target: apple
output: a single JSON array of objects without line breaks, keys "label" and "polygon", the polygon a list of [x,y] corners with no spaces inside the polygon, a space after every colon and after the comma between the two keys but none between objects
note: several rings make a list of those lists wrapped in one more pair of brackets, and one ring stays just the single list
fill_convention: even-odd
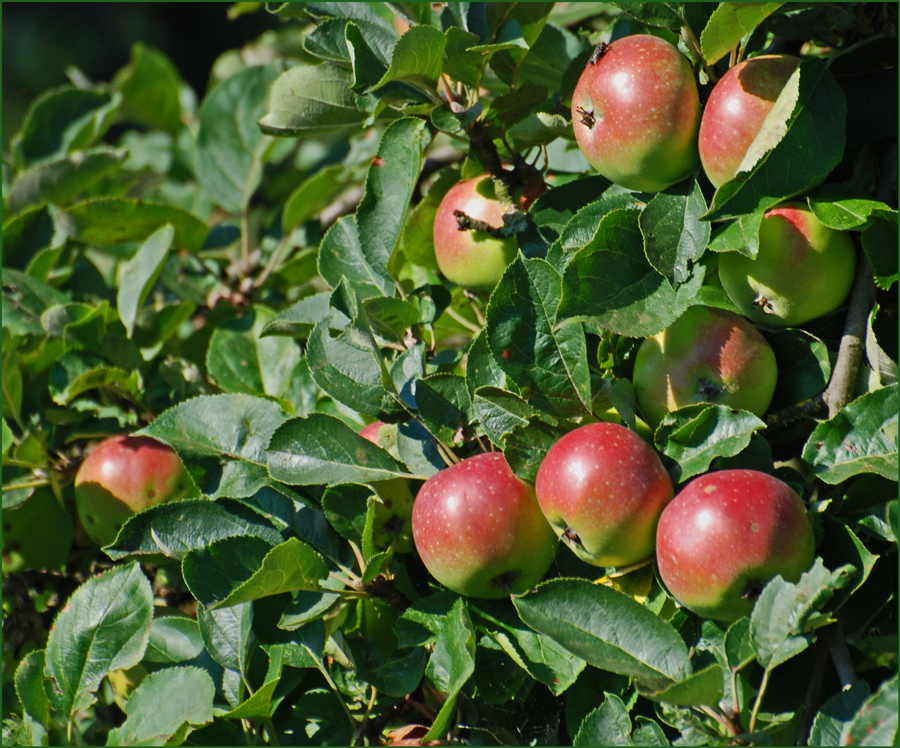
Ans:
[{"label": "apple", "polygon": [[470,457],[431,476],[420,490],[413,509],[412,526],[415,545],[426,568],[437,581],[459,594],[479,598],[499,598],[530,589],[544,576],[554,558],[557,545],[556,537],[540,510],[532,488],[513,474],[501,452],[491,452]]},{"label": "apple", "polygon": [[[378,548],[385,549],[395,542],[395,551],[403,553],[411,551],[413,547],[411,524],[414,497],[410,489],[408,480],[403,478],[395,478],[382,481],[372,482],[371,487],[379,495],[380,503],[375,504],[374,513],[373,544]],[[386,425],[380,420],[366,426],[360,431],[360,435],[379,446],[386,446],[379,443],[379,434]]]},{"label": "apple", "polygon": [[74,539],[74,523],[70,512],[57,500],[51,489],[42,487],[35,490],[33,495],[18,507],[2,510],[2,574],[16,573],[26,569],[45,570],[57,570],[66,562]]},{"label": "apple", "polygon": [[698,91],[690,63],[671,43],[657,37],[639,34],[618,39],[595,53],[582,73],[572,97],[572,121],[577,144],[589,163],[605,177],[627,189],[648,192],[660,191],[688,177],[700,165],[697,142],[701,113]]},{"label": "apple", "polygon": [[626,566],[646,559],[653,554],[657,522],[661,512],[674,495],[672,481],[655,451],[637,434],[624,426],[613,423],[599,422],[578,427],[561,438],[547,451],[538,471],[535,489],[540,508],[559,538],[585,562],[598,566]]},{"label": "apple", "polygon": [[753,58],[734,66],[716,83],[706,103],[699,129],[699,154],[705,173],[716,188],[733,179],[741,163],[783,88],[800,63],[800,59],[789,55],[769,55]]},{"label": "apple", "polygon": [[497,238],[484,231],[466,229],[460,231],[454,211],[461,211],[471,218],[483,221],[493,227],[501,228],[503,224],[503,207],[496,195],[493,180],[488,174],[457,183],[443,197],[436,212],[433,234],[436,261],[441,272],[447,279],[465,288],[476,289],[492,289],[499,280],[507,266],[515,259],[518,249],[518,239],[514,236],[503,238]]},{"label": "apple", "polygon": [[149,437],[118,435],[101,442],[82,462],[75,479],[75,494],[77,511],[84,527],[90,538],[102,546],[112,543],[125,521],[135,514],[151,506],[188,497],[194,494],[194,486],[180,459],[171,448]]},{"label": "apple", "polygon": [[692,480],[663,511],[657,530],[656,547],[659,574],[672,596],[684,606],[701,616],[727,622],[749,615],[760,592],[766,583],[776,575],[795,583],[814,561],[815,549],[814,535],[803,501],[785,482],[760,471],[735,469],[709,473]]},{"label": "apple", "polygon": [[758,255],[752,259],[738,252],[726,252],[719,256],[719,278],[727,294],[744,315],[757,324],[778,328],[800,325],[834,310],[845,301],[853,285],[857,256],[853,241],[847,232],[832,229],[821,223],[807,206],[799,203],[786,203],[767,212],[760,225]]},{"label": "apple", "polygon": [[774,353],[766,340],[746,319],[730,311],[693,305],[665,331],[644,340],[635,357],[633,381],[637,404],[647,423],[655,429],[667,413],[690,404],[710,402],[749,411],[760,417],[766,412],[774,393],[777,376],[777,368]]}]

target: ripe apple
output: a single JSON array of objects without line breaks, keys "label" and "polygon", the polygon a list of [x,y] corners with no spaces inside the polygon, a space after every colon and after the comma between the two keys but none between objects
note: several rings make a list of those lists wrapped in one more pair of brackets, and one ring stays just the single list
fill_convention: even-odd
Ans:
[{"label": "ripe apple", "polygon": [[513,474],[501,452],[478,454],[437,473],[425,482],[415,501],[412,522],[415,545],[426,568],[441,584],[462,595],[483,598],[500,598],[529,589],[544,576],[554,557],[557,544],[556,537],[541,512],[532,488]]},{"label": "ripe apple", "polygon": [[664,510],[659,522],[656,541],[658,570],[663,581],[676,600],[700,616],[722,621],[732,621],[749,614],[764,584],[777,575],[793,583],[813,564],[815,552],[814,534],[803,501],[786,483],[765,473],[752,470],[724,470],[703,475],[690,482]]},{"label": "ripe apple", "polygon": [[101,442],[82,462],[75,479],[75,496],[78,513],[87,534],[101,546],[112,544],[125,521],[133,515],[151,506],[188,497],[194,492],[193,484],[177,454],[169,447],[149,437],[118,435]]},{"label": "ripe apple", "polygon": [[719,258],[719,278],[729,297],[742,312],[755,323],[770,327],[784,327],[800,325],[834,310],[844,302],[852,287],[857,259],[855,247],[849,233],[832,229],[821,223],[807,206],[797,203],[786,203],[767,212],[760,225],[758,254],[754,260],[738,252],[723,253]]},{"label": "ripe apple", "polygon": [[540,508],[559,538],[585,562],[599,566],[623,566],[635,563],[653,555],[656,527],[660,514],[674,493],[671,479],[654,450],[638,434],[616,423],[597,422],[579,427],[560,438],[548,451],[538,471],[535,489]]},{"label": "ripe apple", "polygon": [[517,237],[497,238],[484,231],[470,230],[460,230],[454,211],[459,210],[471,218],[483,221],[493,227],[501,228],[503,224],[503,207],[496,195],[493,180],[488,174],[457,183],[446,193],[438,207],[434,221],[433,235],[436,261],[441,272],[449,280],[465,288],[478,289],[491,289],[496,285],[508,265],[515,259],[518,248]]},{"label": "ripe apple", "polygon": [[[373,545],[384,550],[394,542],[396,552],[406,553],[413,549],[411,522],[414,500],[408,480],[403,478],[394,478],[383,481],[378,481],[370,484],[382,501],[375,505],[374,514]],[[366,426],[360,431],[360,435],[379,446],[379,433],[386,424],[380,420]]]},{"label": "ripe apple", "polygon": [[699,129],[699,153],[704,170],[715,188],[733,179],[747,151],[759,132],[768,114],[785,85],[800,63],[800,59],[787,55],[768,55],[754,58],[734,66],[716,83],[706,103]]},{"label": "ripe apple", "polygon": [[644,340],[635,357],[633,380],[637,404],[647,423],[655,429],[667,413],[690,404],[709,402],[747,410],[761,417],[766,412],[775,390],[777,371],[774,353],[765,338],[744,318],[732,312],[708,307],[692,306],[665,331]]},{"label": "ripe apple", "polygon": [[74,523],[70,512],[58,502],[50,488],[38,488],[24,504],[15,508],[3,510],[2,523],[2,574],[16,573],[26,569],[45,570],[57,570],[66,562],[74,539]]},{"label": "ripe apple", "polygon": [[649,192],[661,191],[687,177],[699,167],[697,137],[701,114],[697,87],[689,61],[668,41],[649,35],[633,35],[615,40],[592,57],[579,79],[572,98],[572,122],[577,143],[589,163],[604,176],[627,189]]}]

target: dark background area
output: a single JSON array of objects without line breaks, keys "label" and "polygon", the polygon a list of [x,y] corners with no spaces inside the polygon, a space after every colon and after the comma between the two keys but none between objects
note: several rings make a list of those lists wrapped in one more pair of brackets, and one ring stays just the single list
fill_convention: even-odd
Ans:
[{"label": "dark background area", "polygon": [[4,150],[19,127],[30,103],[46,89],[67,83],[66,68],[74,65],[93,81],[107,82],[130,60],[132,43],[139,41],[158,49],[170,57],[184,78],[202,99],[213,63],[224,51],[240,47],[281,22],[263,9],[231,20],[226,16],[231,3],[132,2],[82,3],[3,2],[2,7],[2,78],[3,94],[2,143]]}]

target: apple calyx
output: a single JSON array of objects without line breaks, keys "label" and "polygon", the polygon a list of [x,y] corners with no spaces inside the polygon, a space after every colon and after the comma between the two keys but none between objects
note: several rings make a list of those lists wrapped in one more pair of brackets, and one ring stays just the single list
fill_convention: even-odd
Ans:
[{"label": "apple calyx", "polygon": [[589,129],[593,128],[596,122],[593,110],[588,110],[583,107],[578,107],[576,110],[581,117],[580,122]]},{"label": "apple calyx", "polygon": [[771,301],[761,294],[754,299],[753,303],[761,308],[764,313],[769,314],[775,314],[775,310],[773,306]]},{"label": "apple calyx", "polygon": [[725,387],[721,385],[717,385],[709,380],[703,379],[698,380],[698,396],[702,399],[708,402],[712,402],[724,391]]},{"label": "apple calyx", "polygon": [[511,594],[512,585],[520,574],[519,570],[509,570],[498,575],[491,580],[491,583],[499,587],[506,595]]},{"label": "apple calyx", "polygon": [[754,603],[757,601],[765,585],[765,581],[758,579],[752,579],[748,581],[744,590],[741,594],[741,598],[748,600]]}]

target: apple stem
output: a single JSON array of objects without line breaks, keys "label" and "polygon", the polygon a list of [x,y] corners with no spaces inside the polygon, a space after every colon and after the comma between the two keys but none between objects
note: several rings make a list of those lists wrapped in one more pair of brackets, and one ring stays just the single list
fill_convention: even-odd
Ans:
[{"label": "apple stem", "polygon": [[506,238],[510,235],[508,231],[505,227],[496,228],[481,220],[473,218],[469,216],[461,210],[454,210],[453,213],[457,220],[457,227],[459,231],[473,230],[485,232],[495,238]]}]

